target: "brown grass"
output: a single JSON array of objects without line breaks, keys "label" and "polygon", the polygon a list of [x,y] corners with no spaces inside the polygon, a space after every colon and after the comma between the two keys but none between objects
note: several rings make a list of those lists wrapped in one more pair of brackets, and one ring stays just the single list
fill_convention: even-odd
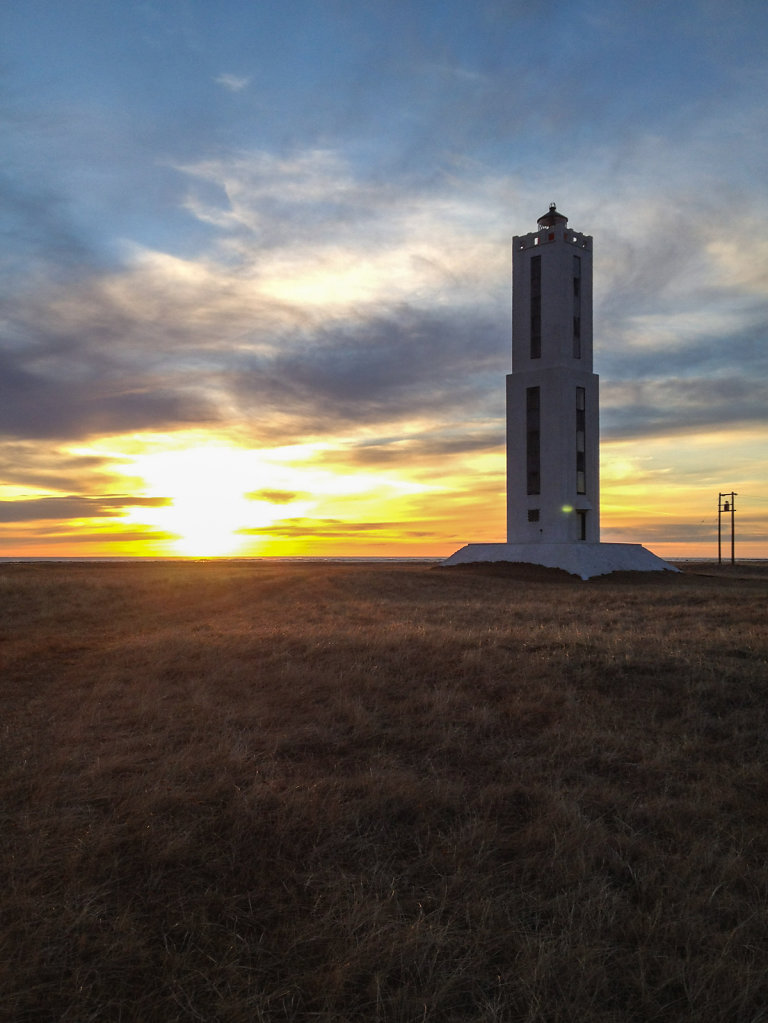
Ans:
[{"label": "brown grass", "polygon": [[479,1021],[532,1022],[768,1021],[768,624],[768,574],[691,566],[685,575],[582,582],[478,569],[448,570],[419,565],[211,563],[5,565],[0,570],[1,845],[0,1019],[19,1021]]}]

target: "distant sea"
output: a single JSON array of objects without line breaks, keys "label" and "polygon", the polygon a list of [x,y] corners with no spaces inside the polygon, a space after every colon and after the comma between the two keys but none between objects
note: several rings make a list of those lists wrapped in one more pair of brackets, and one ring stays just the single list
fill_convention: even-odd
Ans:
[{"label": "distant sea", "polygon": [[[386,563],[437,564],[446,558],[438,556],[277,556],[221,557],[159,556],[154,557],[118,556],[54,556],[36,557],[30,556],[4,557],[0,556],[0,563],[150,563],[174,562],[283,563]],[[680,563],[718,563],[717,557],[678,557],[666,555],[665,560]],[[736,558],[736,564],[758,564],[766,562],[768,558]],[[722,564],[730,564],[730,558],[723,557]]]},{"label": "distant sea", "polygon": [[442,557],[374,556],[363,557],[359,556],[282,556],[220,557],[158,556],[154,557],[118,556],[54,556],[36,557],[30,556],[0,557],[0,563],[101,563],[184,562],[231,562],[256,563],[260,562],[273,563],[279,562],[340,563],[440,563],[447,555]]}]

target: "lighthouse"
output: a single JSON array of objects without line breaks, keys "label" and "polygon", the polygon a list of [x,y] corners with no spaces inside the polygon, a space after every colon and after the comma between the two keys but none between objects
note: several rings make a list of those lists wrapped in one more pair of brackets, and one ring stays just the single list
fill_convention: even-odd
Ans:
[{"label": "lighthouse", "polygon": [[639,544],[600,543],[599,436],[599,381],[593,370],[592,236],[570,229],[567,218],[553,202],[537,222],[537,230],[513,238],[512,273],[512,372],[506,377],[507,543],[469,543],[441,564],[446,566],[476,562],[506,562],[536,564],[561,569],[584,579],[617,571],[678,571]]},{"label": "lighthouse", "polygon": [[547,213],[539,218],[537,231],[513,238],[512,373],[507,376],[507,542],[514,543],[599,542],[599,434],[598,379],[593,370],[592,307],[592,237],[568,229],[568,220],[552,202]]}]

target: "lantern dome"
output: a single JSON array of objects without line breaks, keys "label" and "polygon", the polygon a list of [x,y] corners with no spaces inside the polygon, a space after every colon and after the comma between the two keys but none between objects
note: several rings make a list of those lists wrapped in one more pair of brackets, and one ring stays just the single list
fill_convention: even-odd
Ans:
[{"label": "lantern dome", "polygon": [[537,222],[540,230],[548,229],[560,225],[564,226],[567,225],[568,219],[565,215],[557,211],[556,202],[551,202],[547,213],[540,217]]}]

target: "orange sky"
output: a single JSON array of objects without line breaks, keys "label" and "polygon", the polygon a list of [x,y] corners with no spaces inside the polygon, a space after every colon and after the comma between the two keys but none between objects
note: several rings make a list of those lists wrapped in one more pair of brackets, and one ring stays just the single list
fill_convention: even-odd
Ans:
[{"label": "orange sky", "polygon": [[[4,522],[0,527],[0,540],[4,556],[383,556],[444,556],[468,542],[505,540],[504,452],[502,446],[468,460],[465,454],[443,456],[441,466],[402,451],[402,458],[359,469],[352,457],[357,450],[320,441],[257,452],[197,431],[170,439],[166,435],[116,438],[71,449],[70,459],[93,460],[102,488],[117,496],[112,506],[99,497],[71,499],[20,494],[14,504],[30,517],[26,522]],[[768,557],[764,540],[749,540],[750,533],[761,529],[766,509],[750,500],[750,482],[759,495],[759,479],[750,480],[749,473],[761,470],[762,438],[720,435],[685,440],[683,453],[691,474],[669,471],[670,446],[680,466],[682,441],[659,437],[652,442],[605,442],[602,460],[602,540],[610,542],[640,542],[664,557],[713,557],[716,553],[717,498],[721,485],[715,477],[706,489],[700,482],[700,465],[719,448],[740,450],[739,476],[722,484],[723,490],[737,489],[737,556]],[[730,520],[723,521],[723,542],[730,544]]]}]

